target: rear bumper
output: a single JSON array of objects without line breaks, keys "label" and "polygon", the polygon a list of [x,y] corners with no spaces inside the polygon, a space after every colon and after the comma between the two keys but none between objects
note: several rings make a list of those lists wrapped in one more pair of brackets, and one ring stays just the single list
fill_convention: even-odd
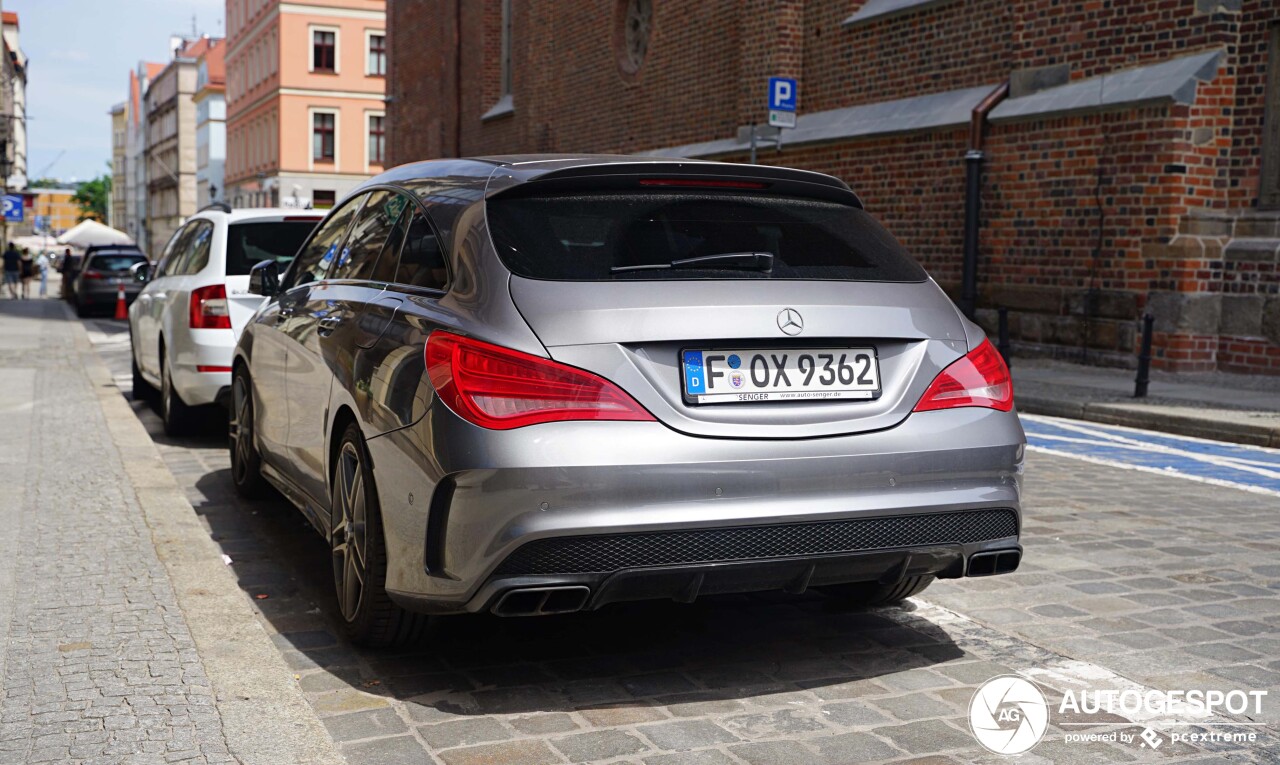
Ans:
[{"label": "rear bumper", "polygon": [[193,406],[217,403],[224,389],[229,389],[231,381],[231,365],[234,352],[234,332],[229,329],[186,329],[180,334],[175,332],[169,349],[173,356],[172,374],[175,388],[185,403]]},{"label": "rear bumper", "polygon": [[[118,286],[96,282],[91,286],[86,287],[83,283],[76,292],[78,301],[85,306],[99,306],[103,307],[114,306],[118,298]],[[132,304],[141,291],[141,286],[135,283],[125,285],[125,298],[127,304]]]},{"label": "rear bumper", "polygon": [[[535,582],[588,586],[592,594],[585,608],[638,597],[676,597],[690,588],[690,571],[703,576],[700,592],[796,588],[795,579],[813,563],[812,584],[878,579],[904,567],[941,577],[963,575],[968,558],[982,551],[1017,548],[1021,524],[1020,487],[1025,439],[1015,414],[976,408],[914,414],[891,430],[831,438],[781,441],[694,438],[655,423],[560,423],[504,432],[483,431],[460,421],[442,407],[434,407],[426,419],[413,427],[370,439],[388,545],[388,591],[404,606],[425,611],[477,611],[490,608],[503,592]],[[813,537],[793,547],[748,544],[741,556],[708,549],[692,556],[629,557],[605,550],[594,559],[616,557],[615,565],[549,566],[530,562],[528,551],[554,540],[601,538],[652,539],[659,550],[685,549],[689,534],[747,533],[761,527],[779,527]],[[1013,519],[1000,530],[966,535],[902,533],[868,541],[849,538],[849,526],[840,526],[847,544],[814,544],[812,528],[869,522],[914,522],[923,518],[976,511],[1001,511]]]},{"label": "rear bumper", "polygon": [[[755,558],[698,563],[625,567],[606,572],[508,575],[500,568],[463,607],[468,612],[491,611],[503,616],[524,616],[596,609],[615,602],[661,599],[688,602],[710,595],[777,590],[797,595],[811,588],[855,582],[874,582],[889,585],[910,577],[929,576],[944,579],[1012,572],[1017,567],[1022,551],[1016,535],[966,544],[941,544],[829,554]],[[428,611],[457,610],[432,599],[398,593],[395,599],[409,609]],[[1000,570],[980,568],[973,562],[993,560],[998,552],[1004,564]],[[553,593],[551,601],[539,599],[540,594],[559,590],[576,590],[572,593]]]}]

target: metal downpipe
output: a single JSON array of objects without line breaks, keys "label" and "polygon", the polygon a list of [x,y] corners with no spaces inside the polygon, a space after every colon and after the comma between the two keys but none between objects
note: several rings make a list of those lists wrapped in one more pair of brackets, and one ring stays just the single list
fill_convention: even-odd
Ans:
[{"label": "metal downpipe", "polygon": [[1005,81],[985,97],[972,111],[970,130],[969,147],[964,157],[966,170],[964,232],[960,307],[965,316],[972,320],[975,315],[977,300],[979,243],[983,163],[985,156],[983,149],[984,129],[987,117],[991,110],[1009,95],[1009,82]]}]

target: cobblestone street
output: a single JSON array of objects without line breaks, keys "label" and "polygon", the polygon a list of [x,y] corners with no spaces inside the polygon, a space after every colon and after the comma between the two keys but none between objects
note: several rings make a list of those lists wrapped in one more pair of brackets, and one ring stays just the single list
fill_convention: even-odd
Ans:
[{"label": "cobblestone street", "polygon": [[[165,440],[157,416],[142,403],[130,402],[252,605],[316,717],[350,763],[556,763],[579,762],[707,763],[994,762],[1005,758],[982,751],[968,729],[967,708],[976,687],[996,675],[1017,672],[1040,682],[1055,713],[1048,734],[1021,762],[1274,762],[1280,759],[1280,706],[1273,698],[1280,687],[1280,523],[1276,497],[1035,452],[1029,455],[1025,561],[1012,576],[939,582],[906,606],[872,611],[842,610],[818,595],[714,598],[687,605],[668,603],[616,606],[594,613],[538,619],[503,619],[487,616],[441,618],[420,650],[392,653],[357,650],[337,638],[327,546],[284,501],[244,504],[232,495],[223,440],[215,421],[204,438]],[[1055,714],[1062,692],[1084,689],[1236,689],[1269,691],[1262,714],[1194,718],[1173,726],[1137,716]],[[84,323],[124,394],[129,388],[127,336],[111,321]],[[1173,742],[1170,735],[1212,732],[1236,734],[1230,742]],[[9,678],[22,649],[23,623],[10,628]],[[5,720],[13,731],[15,709],[44,701],[8,694]],[[1104,734],[1102,741],[1067,743],[1067,734]],[[1160,736],[1153,747],[1138,736],[1150,722]],[[68,577],[65,559],[47,574]],[[47,685],[36,680],[29,688],[38,698]],[[176,644],[182,633],[176,627],[164,633]],[[224,752],[208,743],[210,761]]]}]

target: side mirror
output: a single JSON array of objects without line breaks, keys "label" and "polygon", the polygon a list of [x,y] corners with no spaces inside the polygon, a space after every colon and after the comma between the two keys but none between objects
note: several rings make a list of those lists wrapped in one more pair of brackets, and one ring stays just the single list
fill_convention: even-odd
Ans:
[{"label": "side mirror", "polygon": [[254,265],[250,270],[248,291],[253,294],[269,297],[278,293],[280,285],[280,276],[278,263],[274,260],[265,260]]},{"label": "side mirror", "polygon": [[147,282],[151,277],[151,264],[147,262],[139,262],[129,268],[133,278],[136,282],[143,283]]}]

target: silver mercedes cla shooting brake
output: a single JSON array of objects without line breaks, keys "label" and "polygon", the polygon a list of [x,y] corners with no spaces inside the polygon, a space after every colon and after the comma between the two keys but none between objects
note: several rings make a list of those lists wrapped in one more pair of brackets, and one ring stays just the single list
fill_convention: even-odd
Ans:
[{"label": "silver mercedes cla shooting brake", "polygon": [[234,360],[231,454],[235,487],[250,497],[270,484],[284,494],[330,542],[339,609],[353,640],[370,646],[403,642],[419,635],[427,614],[488,611],[505,616],[563,613],[637,599],[693,600],[708,594],[814,588],[862,604],[882,604],[917,594],[934,579],[1005,573],[1018,567],[1024,434],[1014,410],[1009,373],[999,354],[842,182],[830,176],[776,167],[603,156],[524,156],[424,162],[396,168],[366,182],[327,215],[282,274],[273,260],[254,267],[249,290],[269,297],[243,333]]}]

